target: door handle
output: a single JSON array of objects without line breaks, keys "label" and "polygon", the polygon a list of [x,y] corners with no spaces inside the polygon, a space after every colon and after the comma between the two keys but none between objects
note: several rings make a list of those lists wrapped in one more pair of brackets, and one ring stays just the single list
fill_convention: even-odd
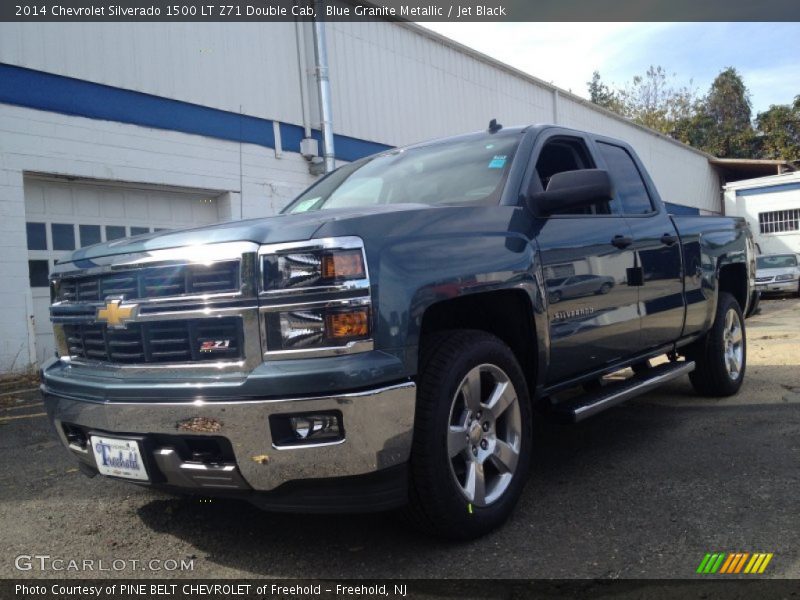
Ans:
[{"label": "door handle", "polygon": [[611,240],[611,244],[620,249],[624,249],[631,245],[633,241],[632,237],[620,235],[615,235],[613,239]]},{"label": "door handle", "polygon": [[665,245],[670,246],[674,245],[677,241],[677,236],[666,233],[660,237],[661,243]]}]

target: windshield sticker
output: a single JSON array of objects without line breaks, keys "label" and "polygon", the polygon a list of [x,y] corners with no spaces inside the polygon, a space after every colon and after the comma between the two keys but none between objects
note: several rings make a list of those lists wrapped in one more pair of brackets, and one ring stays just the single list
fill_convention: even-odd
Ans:
[{"label": "windshield sticker", "polygon": [[296,206],[292,209],[292,213],[298,213],[307,211],[315,205],[320,199],[320,197],[314,197],[301,202]]},{"label": "windshield sticker", "polygon": [[491,169],[499,169],[503,168],[506,162],[507,157],[504,155],[495,155],[489,163],[488,168]]}]

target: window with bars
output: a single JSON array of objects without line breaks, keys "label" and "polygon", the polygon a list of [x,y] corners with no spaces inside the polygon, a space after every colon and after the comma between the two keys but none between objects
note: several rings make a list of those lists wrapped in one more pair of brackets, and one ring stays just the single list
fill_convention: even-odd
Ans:
[{"label": "window with bars", "polygon": [[760,233],[767,234],[800,231],[800,208],[798,209],[791,209],[774,211],[759,213],[759,221]]}]

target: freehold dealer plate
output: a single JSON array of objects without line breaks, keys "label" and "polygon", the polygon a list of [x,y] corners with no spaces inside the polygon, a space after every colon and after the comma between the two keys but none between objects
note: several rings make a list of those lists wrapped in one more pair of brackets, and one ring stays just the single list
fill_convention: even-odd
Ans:
[{"label": "freehold dealer plate", "polygon": [[90,437],[92,450],[99,473],[103,475],[143,481],[150,481],[143,460],[138,440],[91,435]]}]

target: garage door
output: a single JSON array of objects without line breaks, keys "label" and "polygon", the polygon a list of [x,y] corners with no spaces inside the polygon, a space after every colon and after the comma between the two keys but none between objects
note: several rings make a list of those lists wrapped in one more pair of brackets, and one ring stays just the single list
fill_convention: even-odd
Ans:
[{"label": "garage door", "polygon": [[36,342],[36,356],[40,362],[54,354],[54,340],[49,321],[49,292],[48,275],[56,260],[67,255],[74,249],[100,242],[156,231],[211,223],[219,221],[217,192],[167,189],[138,185],[119,185],[111,183],[25,177],[26,221],[29,269]]}]

